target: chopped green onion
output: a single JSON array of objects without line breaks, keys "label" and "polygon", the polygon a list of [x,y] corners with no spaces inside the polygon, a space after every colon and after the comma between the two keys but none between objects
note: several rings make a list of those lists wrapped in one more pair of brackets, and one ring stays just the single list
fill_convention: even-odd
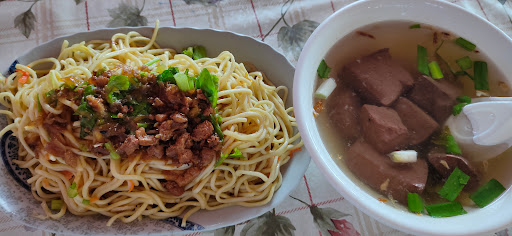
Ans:
[{"label": "chopped green onion", "polygon": [[90,200],[85,199],[81,202],[85,205],[89,205],[90,204]]},{"label": "chopped green onion", "polygon": [[59,210],[61,209],[63,204],[63,200],[51,200],[51,210]]},{"label": "chopped green onion", "polygon": [[418,45],[417,48],[417,55],[418,71],[423,74],[429,76],[430,76],[429,71],[428,61],[428,57],[426,48],[420,45]]},{"label": "chopped green onion", "polygon": [[157,57],[148,62],[143,65],[149,66],[157,62],[161,61],[161,59]]},{"label": "chopped green onion", "polygon": [[456,100],[462,103],[469,103],[467,104],[471,103],[471,97],[467,96],[460,96],[456,98]]},{"label": "chopped green onion", "polygon": [[194,86],[191,87],[189,81],[189,79],[187,75],[183,73],[179,73],[174,76],[176,83],[179,89],[183,91],[188,91],[194,88]]},{"label": "chopped green onion", "polygon": [[42,110],[42,106],[40,102],[39,95],[36,96],[37,100],[37,109],[39,113],[41,113],[43,109]]},{"label": "chopped green onion", "polygon": [[140,72],[140,76],[143,77],[147,77],[147,72]]},{"label": "chopped green onion", "polygon": [[396,163],[412,163],[417,161],[417,152],[414,150],[401,150],[399,151],[395,151],[388,154],[392,161]]},{"label": "chopped green onion", "polygon": [[476,205],[477,205],[482,208],[489,204],[490,203],[495,199],[503,192],[506,190],[504,186],[498,181],[495,179],[491,179],[491,180],[477,190],[470,197]]},{"label": "chopped green onion", "polygon": [[433,61],[428,64],[428,65],[431,75],[432,73],[432,78],[436,79],[440,79],[443,78],[443,74],[441,70],[441,69],[436,61]]},{"label": "chopped green onion", "polygon": [[455,43],[457,44],[468,51],[472,51],[475,50],[476,46],[476,45],[465,39],[461,37],[460,37],[456,39]]},{"label": "chopped green onion", "polygon": [[228,156],[228,154],[225,154],[221,153],[221,156],[214,166],[215,168],[221,165],[225,160]]},{"label": "chopped green onion", "polygon": [[464,106],[468,105],[468,103],[460,103],[455,105],[454,104],[452,111],[453,116],[456,116],[462,112]]},{"label": "chopped green onion", "polygon": [[96,72],[96,76],[100,76],[101,75],[106,71],[109,69],[105,66],[106,67],[104,67]]},{"label": "chopped green onion", "polygon": [[78,195],[77,186],[76,182],[73,182],[69,187],[67,190],[67,193],[68,197],[73,198],[77,196]]},{"label": "chopped green onion", "polygon": [[166,70],[166,66],[163,64],[158,65],[155,69],[155,72],[158,73],[162,73]]},{"label": "chopped green onion", "polygon": [[320,78],[328,78],[329,74],[331,70],[331,68],[326,64],[325,60],[322,60],[317,69],[317,73]]},{"label": "chopped green onion", "polygon": [[472,64],[473,64],[472,60],[467,56],[460,58],[456,60],[457,64],[459,65],[462,70],[464,70],[472,68]]},{"label": "chopped green onion", "polygon": [[137,123],[137,126],[140,127],[147,128],[148,126],[148,124],[146,123]]},{"label": "chopped green onion", "polygon": [[474,86],[476,90],[489,90],[488,78],[488,74],[487,63],[483,61],[475,61],[474,64]]},{"label": "chopped green onion", "polygon": [[108,142],[104,144],[104,146],[110,153],[111,158],[115,160],[120,158],[120,156],[116,151],[112,144],[113,143]]},{"label": "chopped green onion", "polygon": [[421,28],[421,25],[419,24],[414,24],[410,26],[409,29]]},{"label": "chopped green onion", "polygon": [[336,83],[334,79],[332,78],[330,78],[326,80],[322,82],[322,83],[318,88],[315,93],[315,97],[322,99],[327,99],[328,96],[333,92],[336,87]]},{"label": "chopped green onion", "polygon": [[221,122],[221,118],[217,118],[214,116],[221,117],[217,115],[210,114],[210,121],[212,124],[214,128],[214,130],[217,134],[217,135],[222,143],[224,140],[224,136],[222,131],[220,127]]},{"label": "chopped green onion", "polygon": [[416,193],[407,193],[408,206],[410,211],[415,213],[419,213],[423,212],[424,206],[423,202],[420,196]]},{"label": "chopped green onion", "polygon": [[467,183],[470,177],[458,168],[456,167],[450,175],[443,186],[439,191],[440,196],[450,201],[454,201],[461,191]]},{"label": "chopped green onion", "polygon": [[460,155],[462,154],[460,149],[453,136],[451,135],[447,135],[446,138],[446,145],[445,143],[446,153],[449,154]]},{"label": "chopped green onion", "polygon": [[197,89],[201,89],[203,93],[210,101],[213,107],[215,108],[217,103],[218,83],[218,78],[216,75],[212,74],[205,68],[204,68],[197,77],[195,81],[195,88]]},{"label": "chopped green onion", "polygon": [[447,202],[449,203],[444,203],[429,205],[425,206],[426,209],[430,216],[435,217],[447,217],[465,214],[467,213],[459,202]]},{"label": "chopped green onion", "polygon": [[197,60],[206,57],[206,49],[202,46],[192,46],[194,47],[189,47],[185,49],[183,49],[182,54],[184,54],[190,57],[194,60]]}]

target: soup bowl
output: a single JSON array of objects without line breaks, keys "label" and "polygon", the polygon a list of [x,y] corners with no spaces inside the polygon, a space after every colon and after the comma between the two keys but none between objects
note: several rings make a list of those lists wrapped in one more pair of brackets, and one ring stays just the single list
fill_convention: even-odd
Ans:
[{"label": "soup bowl", "polygon": [[[506,174],[499,178],[507,190],[490,204],[483,208],[471,207],[464,207],[468,213],[463,215],[441,218],[434,218],[426,214],[420,215],[411,213],[405,206],[393,204],[391,200],[386,202],[378,199],[383,196],[371,189],[355,177],[340,158],[331,155],[317,125],[314,114],[314,91],[316,87],[318,65],[336,43],[345,36],[364,26],[384,21],[407,21],[434,26],[469,40],[478,45],[478,49],[486,54],[496,68],[504,75],[512,75],[512,67],[509,65],[512,59],[512,41],[507,35],[484,19],[448,2],[429,0],[422,1],[396,0],[383,1],[377,0],[357,1],[341,9],[325,20],[314,32],[306,43],[296,66],[293,92],[294,96],[295,112],[304,143],[315,163],[328,180],[343,196],[360,210],[381,222],[408,233],[427,235],[479,235],[496,232],[512,224],[512,194],[510,187],[512,180],[512,174]],[[508,85],[512,84],[512,78],[504,78],[503,82]],[[343,142],[339,140],[327,140],[327,142]]]}]

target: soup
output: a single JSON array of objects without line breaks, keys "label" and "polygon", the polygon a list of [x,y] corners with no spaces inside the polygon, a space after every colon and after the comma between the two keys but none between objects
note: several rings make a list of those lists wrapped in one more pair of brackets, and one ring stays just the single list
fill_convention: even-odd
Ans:
[{"label": "soup", "polygon": [[[362,182],[381,194],[379,200],[397,202],[411,206],[411,199],[420,199],[426,203],[428,212],[433,216],[448,216],[461,214],[465,211],[437,214],[436,207],[452,207],[460,203],[465,206],[483,205],[478,198],[482,187],[497,186],[495,182],[510,185],[505,166],[510,166],[511,161],[506,158],[508,151],[486,162],[473,162],[465,158],[464,150],[460,151],[445,124],[449,116],[460,111],[465,104],[470,103],[470,99],[479,96],[508,96],[509,88],[502,80],[503,76],[489,58],[477,48],[471,48],[471,42],[445,31],[430,26],[403,21],[388,21],[362,27],[337,42],[325,56],[325,65],[320,66],[319,74],[328,72],[323,66],[332,67],[330,74],[337,87],[329,94],[323,94],[326,81],[319,79],[320,85],[315,98],[315,105],[317,124],[329,153],[337,160],[342,168],[350,171]],[[487,69],[485,85],[481,86],[482,74]],[[500,192],[504,188],[499,184],[496,191]],[[424,212],[422,208],[411,211]],[[479,85],[475,86],[475,75]]]}]

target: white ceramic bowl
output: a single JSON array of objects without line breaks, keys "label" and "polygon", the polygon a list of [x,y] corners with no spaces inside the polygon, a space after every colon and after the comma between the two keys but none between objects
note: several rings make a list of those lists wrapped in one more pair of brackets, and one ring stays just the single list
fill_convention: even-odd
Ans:
[{"label": "white ceramic bowl", "polygon": [[[24,169],[20,169],[11,160],[17,157],[17,139],[11,135],[4,135],[0,141],[0,152],[3,162],[0,166],[0,209],[12,218],[28,225],[52,232],[70,234],[97,235],[142,235],[169,234],[186,231],[206,231],[236,224],[253,218],[271,210],[284,200],[300,181],[305,173],[310,161],[306,151],[302,151],[294,154],[294,158],[281,169],[283,179],[282,186],[278,189],[269,203],[262,206],[253,208],[238,206],[234,206],[212,211],[200,211],[191,216],[185,227],[181,227],[181,217],[172,217],[165,220],[156,220],[147,218],[129,223],[124,223],[117,221],[110,227],[106,227],[107,217],[97,216],[78,216],[68,213],[58,220],[42,220],[35,217],[34,212],[43,213],[40,204],[33,198],[26,183],[30,173]],[[203,45],[207,50],[208,56],[217,56],[220,52],[228,50],[232,52],[238,62],[251,62],[275,84],[287,86],[290,90],[286,106],[292,106],[292,87],[294,68],[283,55],[279,53],[270,46],[251,37],[230,32],[207,29],[161,27],[156,42],[162,47],[170,47],[178,50],[193,45]],[[18,58],[17,62],[25,64],[40,58],[58,56],[63,40],[68,40],[71,44],[94,39],[109,39],[116,33],[126,33],[130,31],[136,31],[146,36],[151,37],[153,27],[142,27],[132,28],[127,28],[108,29],[86,32],[60,37],[34,48]],[[5,117],[0,115],[0,129],[6,125]],[[6,69],[3,74],[10,74]]]},{"label": "white ceramic bowl", "polygon": [[[509,189],[491,204],[481,209],[467,209],[469,214],[445,218],[433,218],[429,216],[420,216],[410,213],[403,207],[394,207],[377,200],[377,194],[359,181],[349,172],[342,162],[336,162],[330,155],[321,139],[313,115],[313,96],[316,80],[316,70],[320,62],[332,46],[344,36],[363,26],[381,21],[394,20],[405,20],[437,26],[471,41],[492,60],[504,75],[512,75],[512,40],[497,28],[482,18],[450,3],[432,0],[419,1],[403,0],[370,0],[353,3],[338,11],[323,22],[314,32],[305,45],[296,67],[294,82],[294,100],[296,117],[299,122],[299,129],[306,147],[318,167],[325,175],[330,183],[347,199],[358,208],[367,214],[384,223],[403,231],[415,234],[438,235],[481,235],[485,233],[494,233],[512,223],[512,191]],[[512,77],[509,77],[508,84],[512,84]],[[511,185],[510,181],[504,185]]]}]

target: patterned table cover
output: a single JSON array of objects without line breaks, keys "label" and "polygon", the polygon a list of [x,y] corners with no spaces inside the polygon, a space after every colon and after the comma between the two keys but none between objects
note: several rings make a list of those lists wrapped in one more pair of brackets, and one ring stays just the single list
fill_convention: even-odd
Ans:
[{"label": "patterned table cover", "polygon": [[[0,0],[0,68],[5,69],[18,56],[27,50],[54,38],[63,35],[108,27],[154,25],[155,20],[159,19],[161,26],[205,27],[227,30],[248,35],[265,42],[282,52],[294,65],[308,37],[319,24],[335,11],[355,1],[353,0],[145,0],[73,0]],[[283,226],[277,235],[350,235],[405,235],[404,233],[380,223],[358,210],[332,188],[312,162],[300,184],[283,203],[272,211],[248,222],[210,232],[193,232],[186,235],[253,235],[264,228],[266,222],[279,221]],[[507,35],[512,36],[512,0],[449,0],[486,19],[504,31]],[[18,223],[0,212],[0,236],[7,235],[55,235]],[[506,236],[512,227],[494,234],[501,236]]]}]

